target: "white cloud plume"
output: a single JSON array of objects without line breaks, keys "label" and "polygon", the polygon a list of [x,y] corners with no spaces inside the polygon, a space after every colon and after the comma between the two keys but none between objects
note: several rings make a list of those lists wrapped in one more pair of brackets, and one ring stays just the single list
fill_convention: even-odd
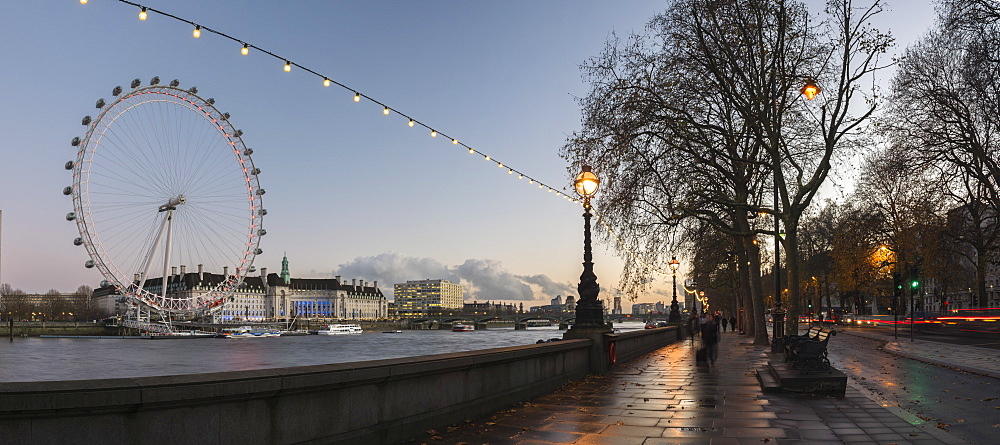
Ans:
[{"label": "white cloud plume", "polygon": [[546,302],[557,295],[575,295],[574,287],[567,283],[557,283],[544,274],[526,276],[513,274],[505,269],[500,261],[485,259],[467,259],[463,264],[452,266],[446,265],[435,259],[411,257],[395,252],[388,252],[373,256],[358,257],[345,264],[341,264],[331,275],[338,275],[347,280],[358,278],[368,281],[379,281],[381,290],[388,296],[392,295],[392,285],[410,280],[435,279],[444,279],[461,284],[465,289],[466,300],[500,300],[509,301],[513,300]]}]

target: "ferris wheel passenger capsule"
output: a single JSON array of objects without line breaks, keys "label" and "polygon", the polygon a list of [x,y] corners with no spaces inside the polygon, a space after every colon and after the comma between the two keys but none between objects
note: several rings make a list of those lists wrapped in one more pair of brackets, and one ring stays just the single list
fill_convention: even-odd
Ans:
[{"label": "ferris wheel passenger capsule", "polygon": [[71,141],[71,145],[74,146],[79,146],[81,142],[81,139],[78,137],[74,137]]},{"label": "ferris wheel passenger capsule", "polygon": [[160,83],[160,79],[158,76],[154,76],[150,81],[150,85],[157,85]]},{"label": "ferris wheel passenger capsule", "polygon": [[249,156],[253,154],[253,149],[249,148],[246,148],[243,152],[243,153],[245,156]]},{"label": "ferris wheel passenger capsule", "polygon": [[258,212],[258,213],[260,216],[264,216],[268,213],[266,209],[260,209]]},{"label": "ferris wheel passenger capsule", "polygon": [[141,80],[137,78],[131,82],[130,87],[134,89],[141,85]]},{"label": "ferris wheel passenger capsule", "polygon": [[192,94],[197,94],[198,90],[196,86],[193,86],[187,91]]},{"label": "ferris wheel passenger capsule", "polygon": [[71,186],[64,187],[63,194],[68,196],[68,195],[72,194],[73,189],[72,188]]},{"label": "ferris wheel passenger capsule", "polygon": [[251,171],[252,174],[255,175],[259,175],[261,172],[262,171],[258,168],[253,168]]},{"label": "ferris wheel passenger capsule", "polygon": [[92,121],[92,120],[91,116],[87,115],[82,119],[81,124],[85,126],[89,125]]},{"label": "ferris wheel passenger capsule", "polygon": [[231,115],[229,114],[231,113],[225,112],[222,115],[223,119],[227,120],[230,119]]},{"label": "ferris wheel passenger capsule", "polygon": [[256,191],[257,195],[260,196],[264,195],[266,193],[265,189],[261,188]]},{"label": "ferris wheel passenger capsule", "polygon": [[255,266],[251,266],[248,270],[248,272],[252,272],[250,273],[256,272],[256,270],[257,270]]},{"label": "ferris wheel passenger capsule", "polygon": [[100,283],[100,287],[104,288],[110,286],[110,282],[107,280],[102,280]]},{"label": "ferris wheel passenger capsule", "polygon": [[208,98],[206,101],[208,104],[213,105],[215,104],[215,99],[213,98]]},{"label": "ferris wheel passenger capsule", "polygon": [[263,236],[267,234],[267,231],[264,229],[259,229],[257,233],[258,233],[258,236]]},{"label": "ferris wheel passenger capsule", "polygon": [[179,85],[179,80],[177,79],[175,79],[171,81],[170,84],[171,87],[178,87]]},{"label": "ferris wheel passenger capsule", "polygon": [[240,137],[244,134],[243,130],[239,129],[237,129],[234,134],[235,134],[236,137]]},{"label": "ferris wheel passenger capsule", "polygon": [[76,218],[76,216],[75,212],[70,212],[65,217],[67,221],[74,221]]},{"label": "ferris wheel passenger capsule", "polygon": [[75,162],[73,161],[67,161],[64,166],[65,169],[68,170],[72,170],[75,166]]},{"label": "ferris wheel passenger capsule", "polygon": [[122,88],[121,86],[117,86],[113,88],[112,93],[114,96],[118,96],[122,92]]},{"label": "ferris wheel passenger capsule", "polygon": [[254,250],[255,255],[261,255],[263,252],[263,250],[259,248],[258,248]]},{"label": "ferris wheel passenger capsule", "polygon": [[92,260],[88,260],[87,262],[86,260],[85,267],[88,268],[92,268],[95,266],[95,262]]},{"label": "ferris wheel passenger capsule", "polygon": [[104,99],[102,98],[101,98],[96,102],[95,107],[96,108],[102,108],[104,107],[106,103]]},{"label": "ferris wheel passenger capsule", "polygon": [[78,237],[74,239],[73,243],[76,247],[77,246],[83,245],[84,241],[83,241],[82,237]]}]

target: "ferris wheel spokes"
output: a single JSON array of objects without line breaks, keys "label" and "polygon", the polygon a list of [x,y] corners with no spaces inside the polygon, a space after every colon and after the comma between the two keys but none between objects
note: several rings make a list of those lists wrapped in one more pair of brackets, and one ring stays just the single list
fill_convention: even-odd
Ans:
[{"label": "ferris wheel spokes", "polygon": [[155,255],[164,232],[166,232],[166,239],[164,245],[164,255],[161,296],[166,302],[168,274],[172,240],[172,227],[173,213],[177,208],[177,206],[186,203],[186,199],[184,195],[170,198],[167,203],[158,207],[158,212],[166,212],[165,217],[158,230],[156,236],[144,261],[144,268],[143,272],[139,277],[139,283],[137,283],[140,290],[144,288]]}]

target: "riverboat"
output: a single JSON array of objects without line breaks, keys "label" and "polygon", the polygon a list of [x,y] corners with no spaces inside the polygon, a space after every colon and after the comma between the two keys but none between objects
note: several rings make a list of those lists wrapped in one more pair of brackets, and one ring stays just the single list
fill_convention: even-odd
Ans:
[{"label": "riverboat", "polygon": [[262,330],[256,330],[249,326],[243,326],[236,328],[228,328],[223,330],[223,338],[259,338],[278,337],[282,334],[276,331]]},{"label": "riverboat", "polygon": [[452,330],[454,332],[462,332],[473,331],[475,330],[475,326],[470,324],[458,323],[457,323],[453,325]]},{"label": "riverboat", "polygon": [[359,334],[363,333],[362,328],[356,324],[336,324],[325,326],[317,332],[320,335],[340,335]]}]

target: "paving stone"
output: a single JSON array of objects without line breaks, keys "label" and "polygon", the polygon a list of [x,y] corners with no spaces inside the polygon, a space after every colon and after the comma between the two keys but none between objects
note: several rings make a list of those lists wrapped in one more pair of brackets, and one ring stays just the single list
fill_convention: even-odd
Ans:
[{"label": "paving stone", "polygon": [[945,432],[934,432],[912,425],[850,387],[843,399],[782,393],[763,393],[752,371],[773,360],[767,349],[740,345],[746,338],[728,333],[722,335],[719,358],[714,366],[697,365],[693,358],[695,348],[688,342],[676,343],[634,360],[613,374],[591,377],[565,386],[557,391],[440,434],[440,441],[416,436],[416,441],[432,443],[509,444],[531,445],[561,443],[584,445],[634,445],[693,444],[721,445],[806,443],[811,444],[840,443],[855,444],[878,443],[963,443]]}]

